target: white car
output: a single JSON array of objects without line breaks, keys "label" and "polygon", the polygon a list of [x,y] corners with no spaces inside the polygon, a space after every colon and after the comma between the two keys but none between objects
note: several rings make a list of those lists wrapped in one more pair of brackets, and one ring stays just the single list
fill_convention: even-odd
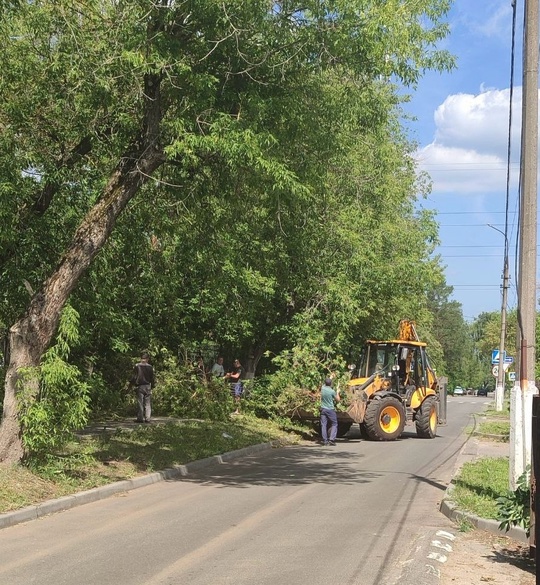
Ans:
[{"label": "white car", "polygon": [[453,396],[461,396],[465,395],[465,392],[463,388],[459,386],[458,386],[454,388]]}]

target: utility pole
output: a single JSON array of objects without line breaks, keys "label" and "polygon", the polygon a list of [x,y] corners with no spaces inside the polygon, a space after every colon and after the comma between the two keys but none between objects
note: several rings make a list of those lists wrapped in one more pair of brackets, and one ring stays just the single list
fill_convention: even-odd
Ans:
[{"label": "utility pole", "polygon": [[505,252],[504,263],[502,293],[501,320],[501,332],[499,348],[499,364],[496,389],[495,394],[495,403],[496,411],[502,411],[503,409],[506,371],[505,370],[505,346],[506,328],[507,306],[507,297],[508,281],[509,277],[508,272],[508,256]]},{"label": "utility pole", "polygon": [[501,317],[501,328],[499,348],[499,361],[497,375],[497,380],[495,394],[495,405],[496,411],[503,411],[505,384],[505,349],[506,329],[507,307],[507,293],[509,277],[508,270],[508,241],[507,234],[491,224],[487,224],[488,226],[502,234],[505,238],[504,243],[504,253],[503,276],[502,294]]},{"label": "utility pole", "polygon": [[532,398],[536,391],[535,381],[536,291],[537,217],[538,117],[538,83],[539,7],[538,0],[525,0],[524,10],[523,87],[521,157],[521,201],[519,255],[518,312],[517,370],[520,375],[511,392],[510,469],[510,488],[515,491],[518,478],[531,462]]}]

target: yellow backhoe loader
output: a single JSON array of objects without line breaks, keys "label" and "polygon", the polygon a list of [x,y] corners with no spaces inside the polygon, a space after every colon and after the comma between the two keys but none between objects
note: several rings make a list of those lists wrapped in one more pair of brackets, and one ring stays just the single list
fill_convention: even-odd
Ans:
[{"label": "yellow backhoe loader", "polygon": [[[338,436],[342,436],[350,430],[352,424],[358,423],[363,437],[370,440],[385,441],[395,440],[402,434],[407,423],[415,425],[417,435],[422,438],[434,438],[437,432],[439,405],[439,390],[436,375],[430,364],[426,350],[427,344],[419,339],[416,331],[415,322],[410,320],[400,320],[398,339],[383,341],[367,340],[362,352],[359,365],[350,366],[351,378],[345,389],[341,391],[342,400],[345,410],[338,411]],[[297,410],[298,417],[304,420],[310,419],[316,429],[320,430],[320,423],[315,414]]]},{"label": "yellow backhoe loader", "polygon": [[399,325],[398,339],[383,341],[368,340],[365,345],[358,368],[351,368],[353,376],[344,392],[347,405],[346,413],[352,421],[359,423],[362,435],[372,440],[395,440],[402,434],[406,423],[415,423],[417,435],[422,438],[434,438],[437,433],[439,397],[437,378],[430,364],[426,350],[427,344],[419,340],[414,321],[402,320]]}]

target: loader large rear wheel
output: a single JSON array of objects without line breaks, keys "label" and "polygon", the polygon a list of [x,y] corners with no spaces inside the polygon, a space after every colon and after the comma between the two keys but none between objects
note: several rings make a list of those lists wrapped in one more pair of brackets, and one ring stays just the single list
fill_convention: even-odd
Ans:
[{"label": "loader large rear wheel", "polygon": [[402,434],[405,424],[406,418],[405,410],[402,404],[398,399],[391,396],[384,397],[386,398],[372,400],[367,407],[364,422],[365,429],[370,440],[386,441],[395,440]]},{"label": "loader large rear wheel", "polygon": [[430,396],[425,399],[419,408],[416,417],[416,429],[417,435],[421,438],[428,438],[432,439],[436,436],[438,419],[436,397]]}]

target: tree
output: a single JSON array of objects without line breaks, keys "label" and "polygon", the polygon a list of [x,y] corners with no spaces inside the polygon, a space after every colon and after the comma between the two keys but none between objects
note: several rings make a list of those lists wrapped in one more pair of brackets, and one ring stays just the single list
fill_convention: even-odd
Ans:
[{"label": "tree", "polygon": [[[269,5],[258,0],[224,3],[209,0],[195,4],[162,0],[117,3],[67,1],[23,3],[4,13],[1,23],[3,38],[0,120],[3,199],[11,201],[2,212],[2,273],[16,275],[14,290],[5,292],[5,299],[26,288],[32,296],[27,306],[17,301],[21,315],[10,328],[3,415],[0,431],[0,460],[18,461],[23,454],[17,396],[23,382],[19,372],[37,366],[56,333],[63,306],[110,236],[120,216],[136,195],[156,196],[157,191],[148,187],[155,181],[178,186],[175,191],[178,202],[217,159],[225,170],[245,168],[272,188],[275,199],[300,195],[305,190],[285,159],[272,149],[273,135],[246,111],[261,111],[269,95],[283,95],[309,77],[340,67],[368,80],[394,75],[407,84],[415,84],[423,69],[448,67],[450,60],[434,46],[448,31],[440,21],[448,9],[448,2],[433,0],[404,5],[396,0],[380,4],[356,0],[339,5],[310,2],[299,5],[288,2]],[[37,382],[29,394],[37,397]]]},{"label": "tree", "polygon": [[451,384],[467,385],[473,384],[469,376],[476,366],[474,364],[475,359],[473,348],[473,343],[468,326],[464,319],[460,303],[449,300],[453,288],[442,283],[431,291],[429,302],[429,306],[433,316],[433,334],[439,342],[442,348],[444,363],[441,373],[445,373],[448,377]]}]

